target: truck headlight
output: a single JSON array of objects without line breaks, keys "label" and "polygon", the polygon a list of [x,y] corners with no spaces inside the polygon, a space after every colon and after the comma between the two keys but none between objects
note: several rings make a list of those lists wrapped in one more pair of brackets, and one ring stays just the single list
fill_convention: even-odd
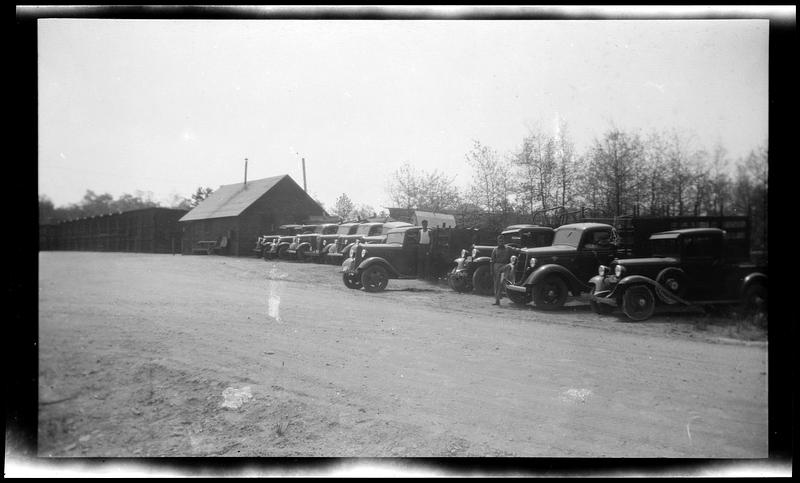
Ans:
[{"label": "truck headlight", "polygon": [[603,265],[600,265],[598,268],[598,275],[603,276],[604,276],[609,272],[609,268]]},{"label": "truck headlight", "polygon": [[471,253],[471,255],[474,259],[476,257],[477,253],[477,249],[473,249]]},{"label": "truck headlight", "polygon": [[366,258],[367,251],[366,249],[362,249],[361,253],[361,257],[364,258]]},{"label": "truck headlight", "polygon": [[619,279],[621,279],[625,272],[625,267],[621,265],[618,264],[615,268],[614,272],[616,277]]},{"label": "truck headlight", "polygon": [[510,257],[510,264],[515,265],[517,261],[517,255],[516,257],[515,255]]},{"label": "truck headlight", "polygon": [[466,253],[467,253],[466,249],[462,249],[461,252],[461,258],[465,258],[466,257]]},{"label": "truck headlight", "polygon": [[534,267],[536,263],[536,259],[535,258],[531,258],[529,262],[530,269]]}]

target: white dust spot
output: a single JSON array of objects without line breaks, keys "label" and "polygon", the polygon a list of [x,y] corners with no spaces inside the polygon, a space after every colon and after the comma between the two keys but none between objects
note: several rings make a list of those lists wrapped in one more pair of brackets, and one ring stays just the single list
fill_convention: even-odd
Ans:
[{"label": "white dust spot", "polygon": [[289,274],[282,273],[276,268],[272,268],[268,275],[269,283],[269,287],[267,299],[268,316],[281,323],[280,312],[280,303],[281,299],[280,294],[283,289],[283,282],[281,280],[285,278]]},{"label": "white dust spot", "polygon": [[253,398],[250,387],[248,386],[241,389],[236,389],[232,387],[227,387],[222,394],[224,400],[221,406],[224,408],[235,409],[239,409],[244,403]]},{"label": "white dust spot", "polygon": [[592,394],[592,391],[588,389],[569,389],[562,394],[561,399],[564,402],[577,402],[584,403],[588,397]]}]

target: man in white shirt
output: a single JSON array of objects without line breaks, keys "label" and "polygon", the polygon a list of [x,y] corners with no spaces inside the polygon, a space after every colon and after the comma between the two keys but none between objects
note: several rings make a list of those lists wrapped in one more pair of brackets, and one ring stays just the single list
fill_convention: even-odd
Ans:
[{"label": "man in white shirt", "polygon": [[429,279],[429,272],[430,248],[431,244],[431,232],[428,228],[428,224],[427,220],[422,220],[421,224],[422,228],[419,233],[420,233],[417,261],[417,277],[420,279]]}]

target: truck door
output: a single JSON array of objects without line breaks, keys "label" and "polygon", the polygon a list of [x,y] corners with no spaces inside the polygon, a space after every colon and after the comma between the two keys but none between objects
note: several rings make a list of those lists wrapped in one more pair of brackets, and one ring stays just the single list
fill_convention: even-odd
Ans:
[{"label": "truck door", "polygon": [[713,234],[690,234],[682,237],[680,242],[681,246],[681,265],[688,278],[688,286],[687,297],[691,300],[708,300],[716,297],[717,292],[721,292],[725,273],[724,259],[722,249],[722,238]]},{"label": "truck door", "polygon": [[417,276],[417,268],[419,241],[419,228],[406,230],[405,233],[402,249],[399,253],[395,267],[401,275],[413,277]]}]

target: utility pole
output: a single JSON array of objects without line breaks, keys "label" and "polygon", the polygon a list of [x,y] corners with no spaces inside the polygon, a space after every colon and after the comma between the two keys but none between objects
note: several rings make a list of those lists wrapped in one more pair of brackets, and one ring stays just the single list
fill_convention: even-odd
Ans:
[{"label": "utility pole", "polygon": [[247,179],[247,170],[248,158],[244,158],[245,160],[244,179],[244,186],[246,189]]}]

